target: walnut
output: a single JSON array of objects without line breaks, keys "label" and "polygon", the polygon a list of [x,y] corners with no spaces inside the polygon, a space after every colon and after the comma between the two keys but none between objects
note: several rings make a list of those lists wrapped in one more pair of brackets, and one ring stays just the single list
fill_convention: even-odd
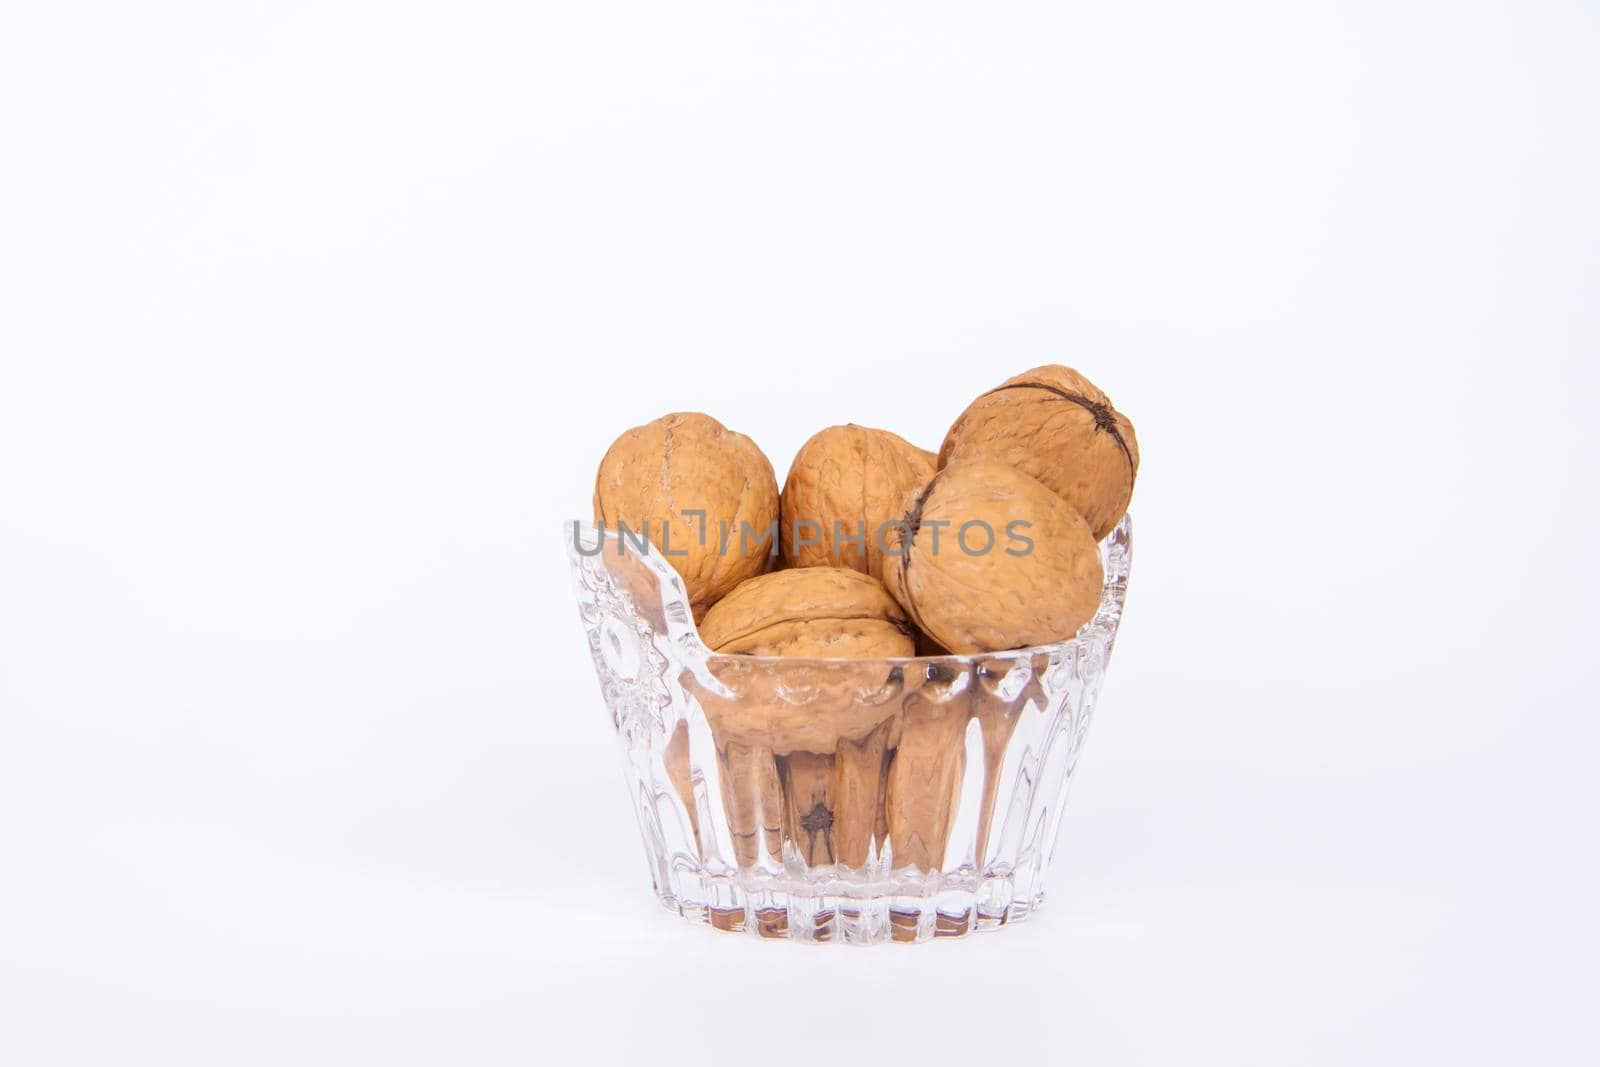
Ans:
[{"label": "walnut", "polygon": [[905,608],[919,631],[956,654],[1007,650],[1070,639],[1096,612],[1102,595],[1103,571],[1096,538],[1077,511],[1041,482],[1003,463],[980,460],[947,464],[909,503],[903,527],[894,529],[887,539],[893,556],[883,575],[888,592]]},{"label": "walnut", "polygon": [[890,432],[851,424],[824,429],[805,442],[792,463],[781,497],[783,552],[786,567],[844,566],[881,579],[885,562],[879,537],[886,523],[899,517],[906,494],[925,484],[934,472],[936,457]]},{"label": "walnut", "polygon": [[1140,460],[1133,424],[1113,407],[1108,397],[1077,371],[1060,365],[1046,365],[1018,375],[976,399],[951,426],[939,454],[940,467],[967,459],[989,459],[1006,463],[1039,480],[1075,507],[1088,523],[1096,540],[1106,537],[1127,510]]},{"label": "walnut", "polygon": [[715,653],[824,658],[910,657],[914,651],[906,613],[877,580],[849,568],[809,567],[775,572],[746,580],[709,610],[700,624],[700,639]]},{"label": "walnut", "polygon": [[743,580],[767,571],[777,546],[778,491],[772,465],[750,438],[727,429],[715,419],[701,413],[673,413],[623,433],[608,449],[597,472],[594,496],[595,522],[613,528],[624,523],[635,533],[643,532],[683,579],[696,618]]}]

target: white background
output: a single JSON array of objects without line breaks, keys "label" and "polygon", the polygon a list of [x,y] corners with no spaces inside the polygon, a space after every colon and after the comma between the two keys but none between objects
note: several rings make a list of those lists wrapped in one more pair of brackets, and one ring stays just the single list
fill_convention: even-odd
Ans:
[{"label": "white background", "polygon": [[[1600,17],[1592,3],[780,4],[13,4],[0,17],[0,1055],[5,1064],[717,1062],[1593,1062],[1595,975],[1596,384],[1600,384]],[[1017,370],[1051,360],[1081,367],[1136,421],[1143,453],[1130,609],[1037,922],[958,943],[858,951],[767,945],[689,927],[656,907],[568,585],[558,521],[587,514],[593,466],[618,431],[673,409],[703,409],[757,438],[780,470],[814,429],[848,420],[892,428],[932,449],[966,400]]]}]

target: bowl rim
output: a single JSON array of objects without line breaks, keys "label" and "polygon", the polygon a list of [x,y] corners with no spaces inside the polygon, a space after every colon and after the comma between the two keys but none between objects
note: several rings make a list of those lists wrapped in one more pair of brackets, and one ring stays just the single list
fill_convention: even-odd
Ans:
[{"label": "bowl rim", "polygon": [[[660,614],[668,631],[663,635],[648,621],[651,614],[632,604],[632,592],[619,587],[617,591],[629,599],[634,612],[658,635],[670,639],[679,650],[709,665],[720,664],[774,668],[780,665],[843,669],[876,663],[902,667],[909,664],[981,667],[986,664],[1030,661],[1039,656],[1062,656],[1098,638],[1110,642],[1115,638],[1124,608],[1132,555],[1132,512],[1125,513],[1099,545],[1105,575],[1100,604],[1091,620],[1083,625],[1074,637],[1058,642],[990,652],[902,657],[802,657],[715,653],[701,640],[681,575],[648,542],[645,552],[626,551],[618,530],[584,520],[567,520],[562,523],[567,555],[575,579],[596,561],[610,554],[600,546],[597,537],[618,544],[617,556],[631,556],[657,579]],[[584,543],[596,546],[593,551],[582,551]]]}]

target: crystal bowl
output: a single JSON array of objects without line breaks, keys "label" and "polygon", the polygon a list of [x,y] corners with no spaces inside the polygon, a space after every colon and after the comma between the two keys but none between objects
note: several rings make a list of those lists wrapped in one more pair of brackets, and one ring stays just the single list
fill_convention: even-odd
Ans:
[{"label": "crystal bowl", "polygon": [[1013,924],[1036,911],[1073,771],[1107,667],[1123,607],[1131,556],[1131,522],[1126,516],[1101,544],[1105,582],[1098,614],[1070,641],[1006,652],[938,657],[832,660],[712,654],[699,639],[682,581],[665,560],[584,523],[568,523],[568,548],[580,611],[606,705],[621,743],[627,785],[639,822],[656,894],[664,906],[691,920],[758,937],[832,943],[920,942]]}]

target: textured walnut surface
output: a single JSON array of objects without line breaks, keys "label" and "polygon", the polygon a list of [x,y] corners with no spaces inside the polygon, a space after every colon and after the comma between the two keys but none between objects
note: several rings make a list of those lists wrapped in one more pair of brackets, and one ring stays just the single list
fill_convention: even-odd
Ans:
[{"label": "textured walnut surface", "polygon": [[867,658],[912,656],[913,642],[905,612],[876,579],[849,568],[808,567],[770,573],[745,581],[708,611],[698,628],[703,642],[716,653],[827,658]]},{"label": "textured walnut surface", "polygon": [[[906,522],[911,544],[884,570],[887,590],[906,608],[916,626],[941,646],[959,654],[1020,648],[1070,639],[1099,607],[1104,575],[1096,538],[1076,510],[1039,481],[1003,463],[974,461],[950,464],[908,502]],[[890,537],[891,548],[900,548],[903,534],[897,529]],[[993,545],[986,551],[976,552],[986,541],[985,529],[993,532]],[[968,550],[964,550],[960,532],[969,522]],[[1008,529],[1022,534],[1032,547],[1008,535]]]},{"label": "textured walnut surface", "polygon": [[1008,464],[1041,481],[1079,511],[1088,523],[1096,540],[1105,537],[1127,510],[1140,460],[1132,422],[1114,408],[1108,397],[1082,374],[1062,365],[1046,365],[1021,373],[976,399],[953,424],[938,455],[940,467],[966,459],[988,459]]},{"label": "textured walnut surface", "polygon": [[[610,446],[598,469],[594,495],[595,522],[614,528],[623,522],[636,531],[647,527],[651,544],[681,574],[696,617],[741,582],[769,569],[772,541],[760,542],[778,517],[778,491],[772,465],[749,437],[730,430],[710,416],[699,413],[673,413],[625,432]],[[741,543],[742,523],[754,532]],[[689,512],[704,511],[704,520]]]},{"label": "textured walnut surface", "polygon": [[[789,471],[781,496],[784,559],[789,567],[846,566],[881,579],[884,561],[878,534],[884,524],[898,517],[907,493],[925,484],[934,472],[936,457],[891,432],[853,425],[830,427],[814,435],[802,446]],[[798,544],[797,526],[804,537],[817,543]],[[848,536],[835,539],[836,531]],[[860,534],[860,541],[848,539]]]}]

